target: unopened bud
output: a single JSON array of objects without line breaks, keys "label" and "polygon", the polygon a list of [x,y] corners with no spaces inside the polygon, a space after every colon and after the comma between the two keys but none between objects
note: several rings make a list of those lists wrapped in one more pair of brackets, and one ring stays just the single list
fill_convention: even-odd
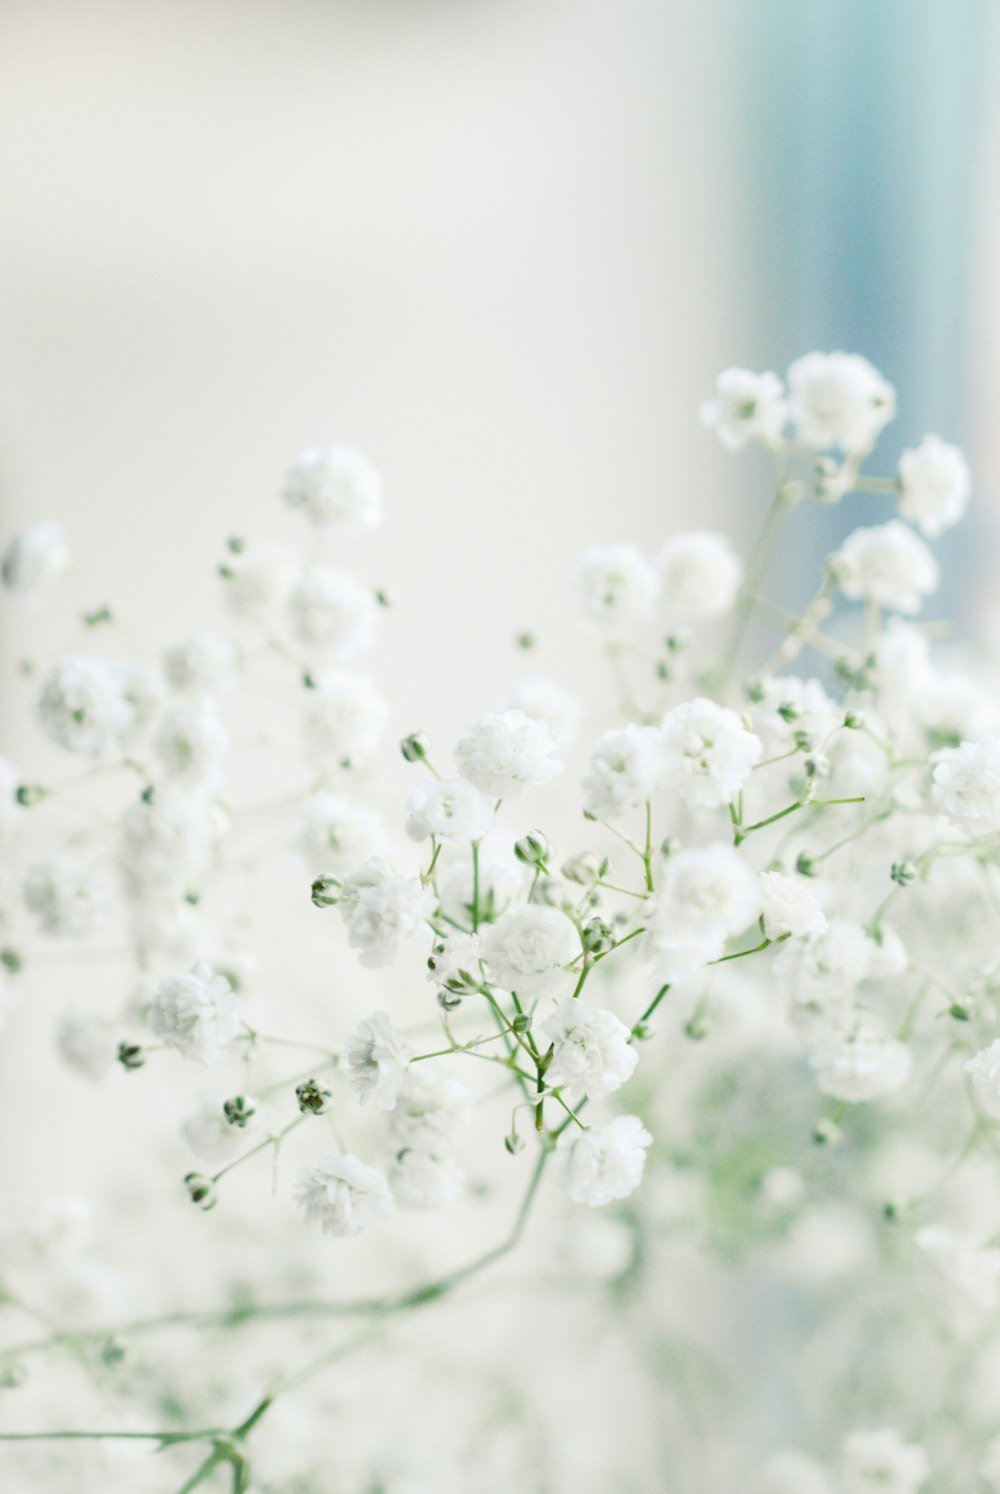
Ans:
[{"label": "unopened bud", "polygon": [[892,863],[890,874],[891,880],[901,887],[905,887],[916,879],[918,874],[915,864],[910,859]]},{"label": "unopened bud", "polygon": [[599,918],[594,918],[584,925],[581,931],[581,938],[584,949],[590,956],[605,953],[615,946],[615,939],[613,930],[605,921]]},{"label": "unopened bud", "polygon": [[426,759],[429,748],[429,740],[423,732],[414,732],[403,738],[400,743],[400,750],[404,759],[409,763],[420,762]]},{"label": "unopened bud", "polygon": [[217,1201],[217,1197],[214,1185],[211,1179],[204,1175],[193,1172],[187,1174],[184,1179],[191,1201],[204,1211],[208,1211],[214,1207]]},{"label": "unopened bud", "polygon": [[523,1139],[517,1133],[513,1132],[504,1137],[504,1145],[508,1153],[512,1155],[516,1155],[524,1149],[525,1143]]},{"label": "unopened bud", "polygon": [[814,860],[807,852],[801,852],[798,856],[796,862],[796,870],[801,876],[812,877],[818,875],[817,868]]},{"label": "unopened bud", "polygon": [[543,865],[549,856],[549,844],[546,837],[541,831],[533,830],[517,840],[514,846],[514,853],[518,860],[525,864],[534,866]]},{"label": "unopened bud", "polygon": [[813,1131],[813,1140],[816,1145],[833,1147],[842,1140],[842,1129],[833,1121],[829,1119],[823,1119],[816,1124]]},{"label": "unopened bud", "polygon": [[831,764],[829,758],[819,752],[805,759],[804,766],[807,777],[811,780],[817,780],[827,778],[831,772]]},{"label": "unopened bud", "polygon": [[532,1025],[532,1018],[530,1014],[526,1013],[518,1013],[513,1019],[511,1025],[512,1031],[518,1034],[523,1034],[529,1031]]},{"label": "unopened bud", "polygon": [[787,723],[791,723],[800,719],[803,713],[801,705],[793,699],[780,704],[777,709],[777,714]]},{"label": "unopened bud", "polygon": [[10,974],[18,974],[23,967],[23,959],[19,952],[9,946],[0,950],[0,966]]},{"label": "unopened bud", "polygon": [[301,1114],[323,1115],[327,1110],[333,1093],[329,1088],[314,1078],[310,1078],[296,1087],[296,1095]]},{"label": "unopened bud", "polygon": [[561,867],[563,877],[579,885],[587,886],[604,877],[610,869],[608,858],[601,858],[594,852],[582,852],[566,860]]},{"label": "unopened bud", "polygon": [[330,875],[326,875],[315,878],[311,886],[311,899],[315,907],[322,909],[336,905],[339,901],[341,883],[337,878]]},{"label": "unopened bud", "polygon": [[48,792],[42,785],[22,784],[16,788],[14,798],[19,805],[26,808],[31,807],[40,802],[47,796]]},{"label": "unopened bud", "polygon": [[135,1071],[144,1066],[146,1060],[140,1045],[132,1042],[122,1041],[117,1047],[117,1060],[126,1071]]},{"label": "unopened bud", "polygon": [[245,1127],[256,1113],[256,1107],[244,1096],[238,1095],[225,1101],[223,1105],[223,1112],[228,1123],[241,1129]]},{"label": "unopened bud", "polygon": [[857,730],[862,729],[866,723],[866,717],[864,712],[860,711],[848,711],[844,717],[843,726],[848,729]]}]

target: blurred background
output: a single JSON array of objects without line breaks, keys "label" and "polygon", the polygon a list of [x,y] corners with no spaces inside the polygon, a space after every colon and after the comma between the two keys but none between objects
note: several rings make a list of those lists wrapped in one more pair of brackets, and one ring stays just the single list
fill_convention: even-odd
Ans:
[{"label": "blurred background", "polygon": [[[393,597],[378,666],[399,733],[422,726],[445,742],[526,672],[514,638],[527,628],[538,638],[538,670],[584,690],[589,666],[572,623],[573,570],[584,546],[622,539],[655,548],[674,527],[719,526],[745,537],[763,509],[764,464],[735,461],[700,428],[696,414],[718,371],[732,364],[779,370],[810,348],[859,351],[897,385],[901,414],[879,447],[880,472],[928,429],[969,449],[977,499],[970,522],[944,540],[942,610],[974,618],[991,604],[1000,456],[994,392],[1000,387],[1000,118],[997,8],[979,0],[443,0],[143,0],[5,0],[0,17],[0,517],[1,535],[44,517],[64,524],[76,558],[74,608],[111,604],[140,653],[189,634],[213,610],[224,537],[293,532],[276,496],[286,464],[304,446],[345,440],[366,450],[385,476],[389,524],[377,541],[350,541],[344,555]],[[20,1015],[18,1045],[0,1051],[0,1190],[70,1190],[94,1182],[123,1123],[119,1102],[71,1120],[38,1110],[51,1033]],[[1,613],[3,752],[40,773],[15,662],[62,652],[73,613],[26,614],[5,604]],[[804,568],[869,511],[859,495],[787,544],[788,573]],[[613,1346],[594,1395],[620,1373]],[[23,1146],[16,1140],[26,1112],[40,1120]]]}]

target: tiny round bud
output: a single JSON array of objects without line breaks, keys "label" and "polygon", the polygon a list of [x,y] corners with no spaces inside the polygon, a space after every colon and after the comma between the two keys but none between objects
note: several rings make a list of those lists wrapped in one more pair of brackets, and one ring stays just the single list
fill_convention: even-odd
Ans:
[{"label": "tiny round bud", "polygon": [[856,711],[852,710],[847,712],[844,718],[843,727],[854,730],[862,729],[866,723],[866,717],[864,711]]},{"label": "tiny round bud", "polygon": [[796,870],[799,875],[810,877],[818,875],[816,864],[812,857],[807,852],[801,852],[798,856],[796,862]]},{"label": "tiny round bud", "polygon": [[296,1086],[296,1096],[301,1114],[321,1115],[327,1112],[329,1102],[332,1098],[332,1091],[313,1077]]},{"label": "tiny round bud", "polygon": [[518,1034],[522,1034],[530,1031],[532,1024],[532,1018],[530,1014],[526,1013],[518,1013],[513,1019],[511,1025],[512,1031]]},{"label": "tiny round bud", "polygon": [[256,1108],[244,1095],[238,1095],[224,1101],[223,1110],[228,1123],[241,1129],[247,1125],[256,1112]]},{"label": "tiny round bud", "polygon": [[801,705],[792,699],[779,705],[777,709],[777,714],[787,723],[791,723],[800,719],[803,713]]},{"label": "tiny round bud", "polygon": [[892,863],[890,874],[891,880],[900,887],[905,887],[917,878],[918,872],[914,863],[910,859]]},{"label": "tiny round bud", "polygon": [[541,831],[533,830],[518,839],[514,846],[514,854],[523,864],[538,866],[544,864],[549,855],[549,844],[546,837]]},{"label": "tiny round bud", "polygon": [[807,752],[811,751],[813,744],[813,738],[810,733],[801,729],[797,729],[794,734],[794,745],[797,750]]},{"label": "tiny round bud", "polygon": [[889,1222],[897,1222],[901,1216],[902,1210],[902,1206],[897,1202],[893,1200],[888,1200],[883,1206],[883,1217]]},{"label": "tiny round bud", "polygon": [[969,1021],[974,1014],[975,1008],[973,1003],[967,999],[960,1001],[956,1001],[951,1004],[949,1008],[949,1015],[955,1020],[965,1022]]},{"label": "tiny round bud", "polygon": [[10,947],[4,947],[0,952],[0,966],[10,974],[17,974],[23,969],[23,959],[19,952]]},{"label": "tiny round bud", "polygon": [[525,631],[516,636],[516,646],[526,651],[532,650],[536,647],[537,641],[535,635],[528,631]]},{"label": "tiny round bud", "polygon": [[462,996],[443,988],[438,991],[437,998],[438,1003],[442,1010],[449,1012],[458,1008],[461,1004]]},{"label": "tiny round bud", "polygon": [[811,780],[823,779],[829,776],[831,772],[831,764],[829,758],[819,752],[805,759],[804,767],[807,777]]},{"label": "tiny round bud", "polygon": [[403,738],[400,743],[400,750],[404,760],[411,763],[424,761],[428,754],[430,743],[426,735],[421,732],[414,732]]},{"label": "tiny round bud", "polygon": [[245,539],[239,536],[230,536],[226,542],[228,550],[234,554],[240,554],[244,553],[247,547],[247,543]]},{"label": "tiny round bud", "polygon": [[204,1175],[193,1172],[185,1175],[184,1181],[191,1201],[204,1211],[212,1209],[218,1201],[214,1185],[211,1179]]},{"label": "tiny round bud", "polygon": [[840,1127],[830,1119],[823,1119],[816,1124],[813,1131],[813,1141],[818,1145],[831,1147],[836,1145],[842,1140],[842,1132]]},{"label": "tiny round bud", "polygon": [[99,1349],[99,1356],[103,1364],[110,1366],[118,1365],[124,1361],[127,1356],[128,1348],[126,1341],[117,1335],[112,1334],[103,1340]]},{"label": "tiny round bud", "polygon": [[139,1044],[126,1041],[121,1041],[117,1049],[117,1060],[126,1071],[135,1071],[144,1066],[146,1060],[141,1047]]},{"label": "tiny round bud", "polygon": [[31,807],[47,797],[48,791],[41,785],[22,784],[16,788],[14,796],[17,803],[23,807]]},{"label": "tiny round bud", "polygon": [[632,1037],[637,1041],[649,1041],[654,1035],[654,1030],[648,1023],[640,1021],[636,1023],[632,1029]]},{"label": "tiny round bud", "polygon": [[703,1014],[696,1014],[684,1024],[684,1032],[691,1041],[701,1041],[708,1036],[710,1025]]},{"label": "tiny round bud", "polygon": [[616,941],[612,927],[600,918],[594,918],[584,925],[581,931],[581,938],[584,949],[590,956],[605,953],[614,947]]},{"label": "tiny round bud", "polygon": [[311,885],[311,899],[315,907],[322,909],[336,905],[339,901],[340,881],[331,875],[323,875],[315,879]]},{"label": "tiny round bud", "polygon": [[592,852],[582,852],[566,860],[561,867],[563,877],[579,885],[587,886],[605,876],[610,866],[607,858],[601,858]]},{"label": "tiny round bud", "polygon": [[525,1143],[523,1139],[515,1131],[504,1137],[504,1146],[509,1154],[515,1155],[524,1149]]},{"label": "tiny round bud", "polygon": [[16,1389],[25,1383],[28,1377],[27,1367],[23,1361],[10,1358],[0,1361],[0,1389]]},{"label": "tiny round bud", "polygon": [[677,854],[682,848],[682,842],[676,837],[667,837],[661,842],[659,850],[661,856],[666,859],[673,855]]}]

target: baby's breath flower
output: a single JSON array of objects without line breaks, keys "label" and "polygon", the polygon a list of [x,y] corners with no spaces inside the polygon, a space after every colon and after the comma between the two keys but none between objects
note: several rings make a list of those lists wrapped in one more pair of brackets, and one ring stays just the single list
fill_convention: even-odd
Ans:
[{"label": "baby's breath flower", "polygon": [[960,521],[968,505],[971,484],[968,466],[962,451],[933,435],[926,435],[917,448],[908,448],[901,455],[898,466],[898,478],[900,489],[899,511],[902,517],[914,524],[929,538],[933,539]]},{"label": "baby's breath flower", "polygon": [[755,373],[750,370],[734,367],[720,373],[716,382],[716,397],[703,403],[699,411],[702,424],[715,433],[722,445],[733,451],[742,449],[748,442],[755,441],[770,445],[780,440],[787,414],[782,381],[772,372]]},{"label": "baby's breath flower", "polygon": [[664,779],[690,807],[714,808],[733,802],[749,777],[753,766],[762,757],[762,744],[759,738],[747,729],[737,713],[708,699],[699,698],[675,707],[665,714],[661,726],[666,757]]},{"label": "baby's breath flower", "polygon": [[149,1026],[159,1038],[187,1058],[206,1066],[214,1065],[238,1034],[241,1026],[238,1003],[227,980],[214,972],[208,964],[200,961],[186,974],[166,977],[158,984],[149,1013]]},{"label": "baby's breath flower", "polygon": [[656,570],[636,546],[625,544],[588,549],[581,558],[578,572],[585,615],[612,636],[628,630],[631,626],[652,616],[659,593],[660,583]]},{"label": "baby's breath flower", "polygon": [[839,352],[828,354],[813,352],[795,361],[788,370],[789,412],[797,440],[818,451],[838,448],[849,455],[862,455],[871,448],[881,432],[896,414],[895,389],[861,356]]},{"label": "baby's breath flower", "polygon": [[565,978],[562,968],[580,954],[580,943],[576,929],[570,919],[556,908],[529,905],[510,908],[481,935],[482,954],[493,982],[501,988],[532,999],[555,990]]},{"label": "baby's breath flower", "polygon": [[544,786],[563,771],[564,764],[555,757],[555,743],[547,726],[516,709],[496,714],[486,714],[476,719],[454,748],[454,757],[460,773],[485,794],[493,798],[512,798],[527,788]]},{"label": "baby's breath flower", "polygon": [[69,565],[71,557],[63,532],[57,524],[50,522],[41,522],[14,534],[0,560],[0,579],[8,591],[21,596],[31,595],[47,588]]},{"label": "baby's breath flower", "polygon": [[347,1044],[346,1052],[349,1068],[349,1083],[363,1106],[373,1099],[376,1109],[387,1111],[394,1109],[413,1051],[404,1040],[392,1018],[383,1010],[361,1021]]},{"label": "baby's breath flower", "polygon": [[353,1155],[325,1156],[312,1166],[301,1168],[297,1175],[294,1193],[295,1203],[304,1210],[307,1221],[320,1224],[323,1233],[337,1237],[356,1235],[374,1223],[389,1210],[392,1200],[389,1185],[384,1173],[365,1164]]},{"label": "baby's breath flower", "polygon": [[555,1156],[557,1175],[573,1202],[598,1207],[630,1196],[640,1184],[645,1164],[645,1150],[654,1139],[636,1116],[626,1115],[617,1117],[605,1125],[581,1131],[576,1125],[570,1124],[559,1138]]},{"label": "baby's breath flower", "polygon": [[538,1037],[545,1048],[552,1044],[553,1053],[545,1074],[546,1084],[551,1088],[564,1088],[573,1104],[586,1093],[592,1100],[602,1098],[624,1084],[634,1071],[638,1061],[638,1052],[629,1042],[630,1029],[611,1012],[591,1007],[580,1000],[568,996],[538,1029]]},{"label": "baby's breath flower", "polygon": [[465,778],[461,778],[418,786],[411,791],[407,798],[408,817],[405,828],[410,839],[420,842],[431,837],[448,840],[479,840],[489,830],[494,818],[492,802]]},{"label": "baby's breath flower", "polygon": [[664,610],[673,623],[693,624],[723,616],[734,606],[743,578],[743,565],[724,535],[709,530],[695,530],[674,535],[662,546],[655,563],[660,573]]},{"label": "baby's breath flower", "polygon": [[417,878],[407,878],[396,872],[382,858],[372,857],[344,878],[338,907],[348,929],[350,945],[359,951],[360,963],[370,969],[391,964],[396,958],[403,943],[424,926],[433,909],[434,899],[430,889],[425,889]]},{"label": "baby's breath flower", "polygon": [[353,533],[380,527],[383,517],[382,481],[378,473],[361,452],[345,444],[304,450],[293,462],[286,473],[282,496],[289,506],[300,511],[316,527],[340,533]]},{"label": "baby's breath flower", "polygon": [[936,560],[924,542],[909,528],[896,519],[882,525],[856,529],[846,538],[834,559],[841,590],[849,599],[867,602],[894,612],[914,614],[920,611],[925,598],[937,589],[940,577]]}]

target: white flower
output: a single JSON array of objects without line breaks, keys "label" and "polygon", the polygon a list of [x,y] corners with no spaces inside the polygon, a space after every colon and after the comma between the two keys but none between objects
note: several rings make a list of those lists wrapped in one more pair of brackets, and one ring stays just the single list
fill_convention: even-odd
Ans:
[{"label": "white flower", "polygon": [[165,977],[158,985],[148,1015],[149,1025],[156,1036],[187,1058],[206,1066],[214,1065],[222,1056],[224,1049],[238,1036],[241,1026],[238,1003],[227,980],[204,962],[199,962],[186,974]]},{"label": "white flower", "polygon": [[798,440],[817,451],[837,447],[849,455],[861,455],[868,451],[895,414],[896,400],[894,389],[863,357],[839,352],[825,354],[813,352],[794,362],[788,370],[789,412]]},{"label": "white flower", "polygon": [[280,549],[265,550],[229,556],[221,572],[225,582],[225,597],[232,610],[241,617],[263,624],[271,622],[277,613],[293,580],[294,572],[290,557]]},{"label": "white flower", "polygon": [[572,921],[556,908],[532,905],[522,905],[510,908],[481,934],[482,953],[494,984],[523,997],[532,998],[547,994],[557,987],[563,977],[562,968],[581,953],[579,936]]},{"label": "white flower", "polygon": [[189,787],[211,787],[217,783],[229,744],[229,736],[212,702],[207,700],[177,702],[164,713],[152,741],[152,747],[167,776],[176,783]]},{"label": "white flower", "polygon": [[665,612],[671,621],[684,624],[695,623],[723,616],[731,610],[736,600],[743,578],[743,566],[725,535],[707,530],[695,530],[674,535],[662,547],[655,562],[660,575]]},{"label": "white flower", "polygon": [[536,678],[524,681],[516,687],[504,708],[519,711],[548,727],[554,741],[562,749],[571,743],[576,733],[581,710],[579,698],[548,679]]},{"label": "white flower", "polygon": [[666,713],[661,726],[666,752],[665,782],[676,789],[685,803],[692,807],[719,807],[733,801],[748,779],[754,765],[762,755],[761,740],[747,729],[738,713],[705,698],[699,698],[675,707]]},{"label": "white flower", "polygon": [[916,1232],[915,1241],[959,1301],[980,1311],[994,1313],[1000,1301],[1000,1251],[995,1247],[982,1246],[944,1227],[928,1226]]},{"label": "white flower", "polygon": [[169,685],[175,692],[199,696],[212,694],[228,682],[232,674],[235,661],[234,649],[228,640],[210,628],[203,628],[194,636],[167,649],[164,656],[164,671]]},{"label": "white flower", "polygon": [[99,927],[104,917],[105,909],[85,871],[67,860],[51,857],[30,866],[25,877],[23,892],[26,907],[37,917],[42,932],[52,937],[76,939],[85,938]]},{"label": "white flower", "polygon": [[327,447],[306,449],[298,456],[287,471],[281,495],[290,507],[298,509],[316,526],[341,533],[354,533],[379,528],[383,518],[383,498],[381,477],[364,454],[345,443]]},{"label": "white flower", "polygon": [[178,895],[187,890],[203,869],[220,822],[208,809],[202,795],[176,790],[155,791],[150,799],[137,799],[122,817],[119,866],[126,895],[134,900],[150,897]]},{"label": "white flower", "polygon": [[406,1210],[419,1211],[440,1208],[453,1201],[462,1192],[464,1174],[456,1160],[448,1155],[441,1156],[413,1148],[404,1148],[395,1155],[390,1168],[389,1179],[393,1200],[397,1206]]},{"label": "white flower", "polygon": [[916,525],[929,538],[935,538],[959,522],[967,508],[971,487],[969,468],[963,454],[957,447],[947,444],[935,435],[926,435],[917,448],[904,450],[897,465],[900,490],[899,511],[903,517]]},{"label": "white flower", "polygon": [[342,764],[353,765],[370,757],[378,747],[390,714],[389,705],[370,679],[343,671],[334,671],[324,675],[315,689],[308,692],[303,725],[307,745],[317,757],[335,759]]},{"label": "white flower", "polygon": [[388,1211],[392,1201],[389,1185],[383,1173],[363,1163],[354,1155],[325,1156],[312,1166],[300,1169],[297,1175],[294,1197],[297,1205],[303,1209],[308,1222],[319,1222],[324,1234],[340,1237],[357,1234],[374,1223]]},{"label": "white flower", "polygon": [[652,615],[659,592],[659,578],[655,569],[636,546],[625,544],[588,549],[581,558],[578,569],[584,611],[587,617],[611,633],[615,634]]},{"label": "white flower", "polygon": [[415,842],[429,838],[463,840],[479,840],[489,829],[494,819],[492,802],[465,778],[423,784],[412,790],[406,801],[409,814],[405,827],[407,835]]},{"label": "white flower", "polygon": [[64,571],[70,562],[71,556],[63,532],[59,526],[51,522],[41,522],[14,534],[0,560],[0,579],[8,590],[19,595],[28,595],[42,590]]},{"label": "white flower", "polygon": [[763,872],[759,878],[764,934],[770,939],[775,940],[788,936],[796,937],[822,933],[827,927],[826,917],[818,900],[803,879],[774,872]]},{"label": "white flower", "polygon": [[569,1125],[557,1141],[555,1156],[557,1175],[573,1202],[597,1207],[630,1196],[640,1184],[645,1164],[645,1150],[652,1142],[652,1137],[636,1116],[617,1116],[606,1125],[581,1131],[576,1125]]},{"label": "white flower", "polygon": [[884,1036],[870,1024],[862,1023],[850,1033],[825,1043],[809,1060],[817,1074],[819,1091],[837,1100],[856,1103],[882,1098],[898,1091],[908,1079],[912,1068],[912,1054],[902,1042]]},{"label": "white flower", "polygon": [[455,744],[454,755],[460,774],[491,798],[510,798],[529,787],[541,787],[563,772],[564,764],[555,757],[555,743],[548,727],[519,710],[509,710],[501,713],[488,713],[473,721],[466,734]]},{"label": "white flower", "polygon": [[734,367],[719,373],[716,382],[716,398],[702,403],[699,414],[702,424],[715,433],[721,443],[730,450],[739,450],[752,440],[771,445],[780,439],[787,415],[782,381],[772,372],[758,374],[750,370]]},{"label": "white flower", "polygon": [[483,979],[480,967],[482,957],[480,940],[477,934],[450,933],[442,943],[436,943],[428,960],[428,971],[427,980],[439,988],[460,992],[467,992],[470,985],[480,985]]},{"label": "white flower", "polygon": [[55,1042],[58,1053],[68,1067],[85,1077],[96,1082],[104,1082],[123,1074],[117,1059],[118,1030],[111,1022],[91,1014],[67,1012],[57,1024]]},{"label": "white flower", "polygon": [[751,1494],[833,1494],[832,1486],[822,1469],[811,1459],[797,1452],[788,1450],[776,1454],[761,1468],[750,1486]]},{"label": "white flower", "polygon": [[434,907],[433,893],[416,878],[408,878],[396,872],[382,858],[372,857],[344,878],[338,907],[348,929],[350,946],[358,950],[361,964],[367,968],[379,968],[394,962],[403,942],[424,926]]},{"label": "white flower", "polygon": [[896,1429],[856,1430],[846,1438],[843,1447],[844,1494],[915,1494],[930,1476],[930,1464],[925,1450],[919,1445],[906,1443]]},{"label": "white flower", "polygon": [[743,931],[759,913],[759,892],[756,878],[742,857],[729,844],[717,843],[705,847],[682,850],[669,857],[661,883],[647,918],[646,956],[654,961],[663,981],[681,980],[722,955],[727,938]]},{"label": "white flower", "polygon": [[370,857],[382,855],[388,847],[388,835],[381,817],[373,810],[347,795],[338,793],[318,793],[307,798],[301,806],[293,844],[312,872],[340,874],[358,866]]},{"label": "white flower", "polygon": [[392,1140],[399,1150],[408,1148],[437,1156],[446,1155],[454,1143],[456,1131],[464,1124],[468,1116],[471,1097],[470,1091],[438,1061],[430,1060],[408,1068],[397,1096],[396,1105],[390,1116],[390,1132]]},{"label": "white flower", "polygon": [[117,744],[135,723],[135,711],[127,690],[128,680],[127,671],[118,661],[97,657],[67,658],[53,668],[44,681],[39,700],[41,723],[48,736],[67,751],[89,755],[98,755]]},{"label": "white flower", "polygon": [[977,743],[963,742],[958,748],[942,750],[933,755],[931,798],[934,804],[959,826],[973,836],[988,835],[1000,829],[1000,736],[990,735]]},{"label": "white flower", "polygon": [[[188,1146],[201,1160],[211,1163],[222,1163],[240,1156],[263,1138],[264,1127],[259,1109],[255,1109],[249,1121],[241,1126],[230,1122],[224,1108],[228,1096],[221,1092],[203,1091],[192,1097],[181,1126],[182,1135]],[[256,1102],[244,1096],[248,1106],[256,1107]]]},{"label": "white flower", "polygon": [[348,662],[373,646],[379,609],[374,595],[351,574],[323,565],[315,565],[306,570],[291,588],[288,598],[288,612],[293,633],[306,648],[317,650],[339,663]]},{"label": "white flower", "polygon": [[825,931],[787,942],[773,963],[776,981],[791,1003],[793,1019],[808,1037],[811,1033],[823,1039],[844,1026],[850,999],[859,984],[870,974],[875,945],[857,922],[838,918],[830,920]]},{"label": "white flower", "polygon": [[348,1042],[345,1050],[349,1066],[349,1083],[363,1106],[373,1099],[378,1110],[388,1111],[394,1108],[413,1051],[405,1041],[389,1014],[382,1010],[361,1021]]},{"label": "white flower", "polygon": [[885,524],[857,529],[848,536],[834,558],[841,590],[849,599],[867,602],[892,611],[908,614],[918,613],[925,598],[936,590],[940,577],[936,560],[926,545],[909,527],[896,519]]},{"label": "white flower", "polygon": [[667,753],[662,733],[656,728],[631,724],[611,730],[600,736],[594,747],[590,767],[582,780],[584,810],[598,819],[611,820],[649,800],[664,781],[667,767]]},{"label": "white flower", "polygon": [[964,1071],[969,1074],[977,1092],[991,1114],[1000,1117],[1000,1039],[995,1039],[988,1047],[979,1051],[963,1065]]},{"label": "white flower", "polygon": [[34,1198],[16,1201],[5,1200],[0,1216],[0,1257],[16,1267],[32,1266],[39,1267],[49,1263],[73,1260],[87,1243],[91,1231],[92,1209],[88,1199],[72,1196]]},{"label": "white flower", "polygon": [[588,1006],[580,1000],[568,996],[538,1029],[542,1051],[553,1045],[553,1055],[545,1074],[546,1084],[552,1088],[566,1088],[572,1103],[586,1094],[592,1099],[602,1098],[627,1082],[638,1062],[638,1052],[629,1042],[630,1030],[612,1012]]}]

